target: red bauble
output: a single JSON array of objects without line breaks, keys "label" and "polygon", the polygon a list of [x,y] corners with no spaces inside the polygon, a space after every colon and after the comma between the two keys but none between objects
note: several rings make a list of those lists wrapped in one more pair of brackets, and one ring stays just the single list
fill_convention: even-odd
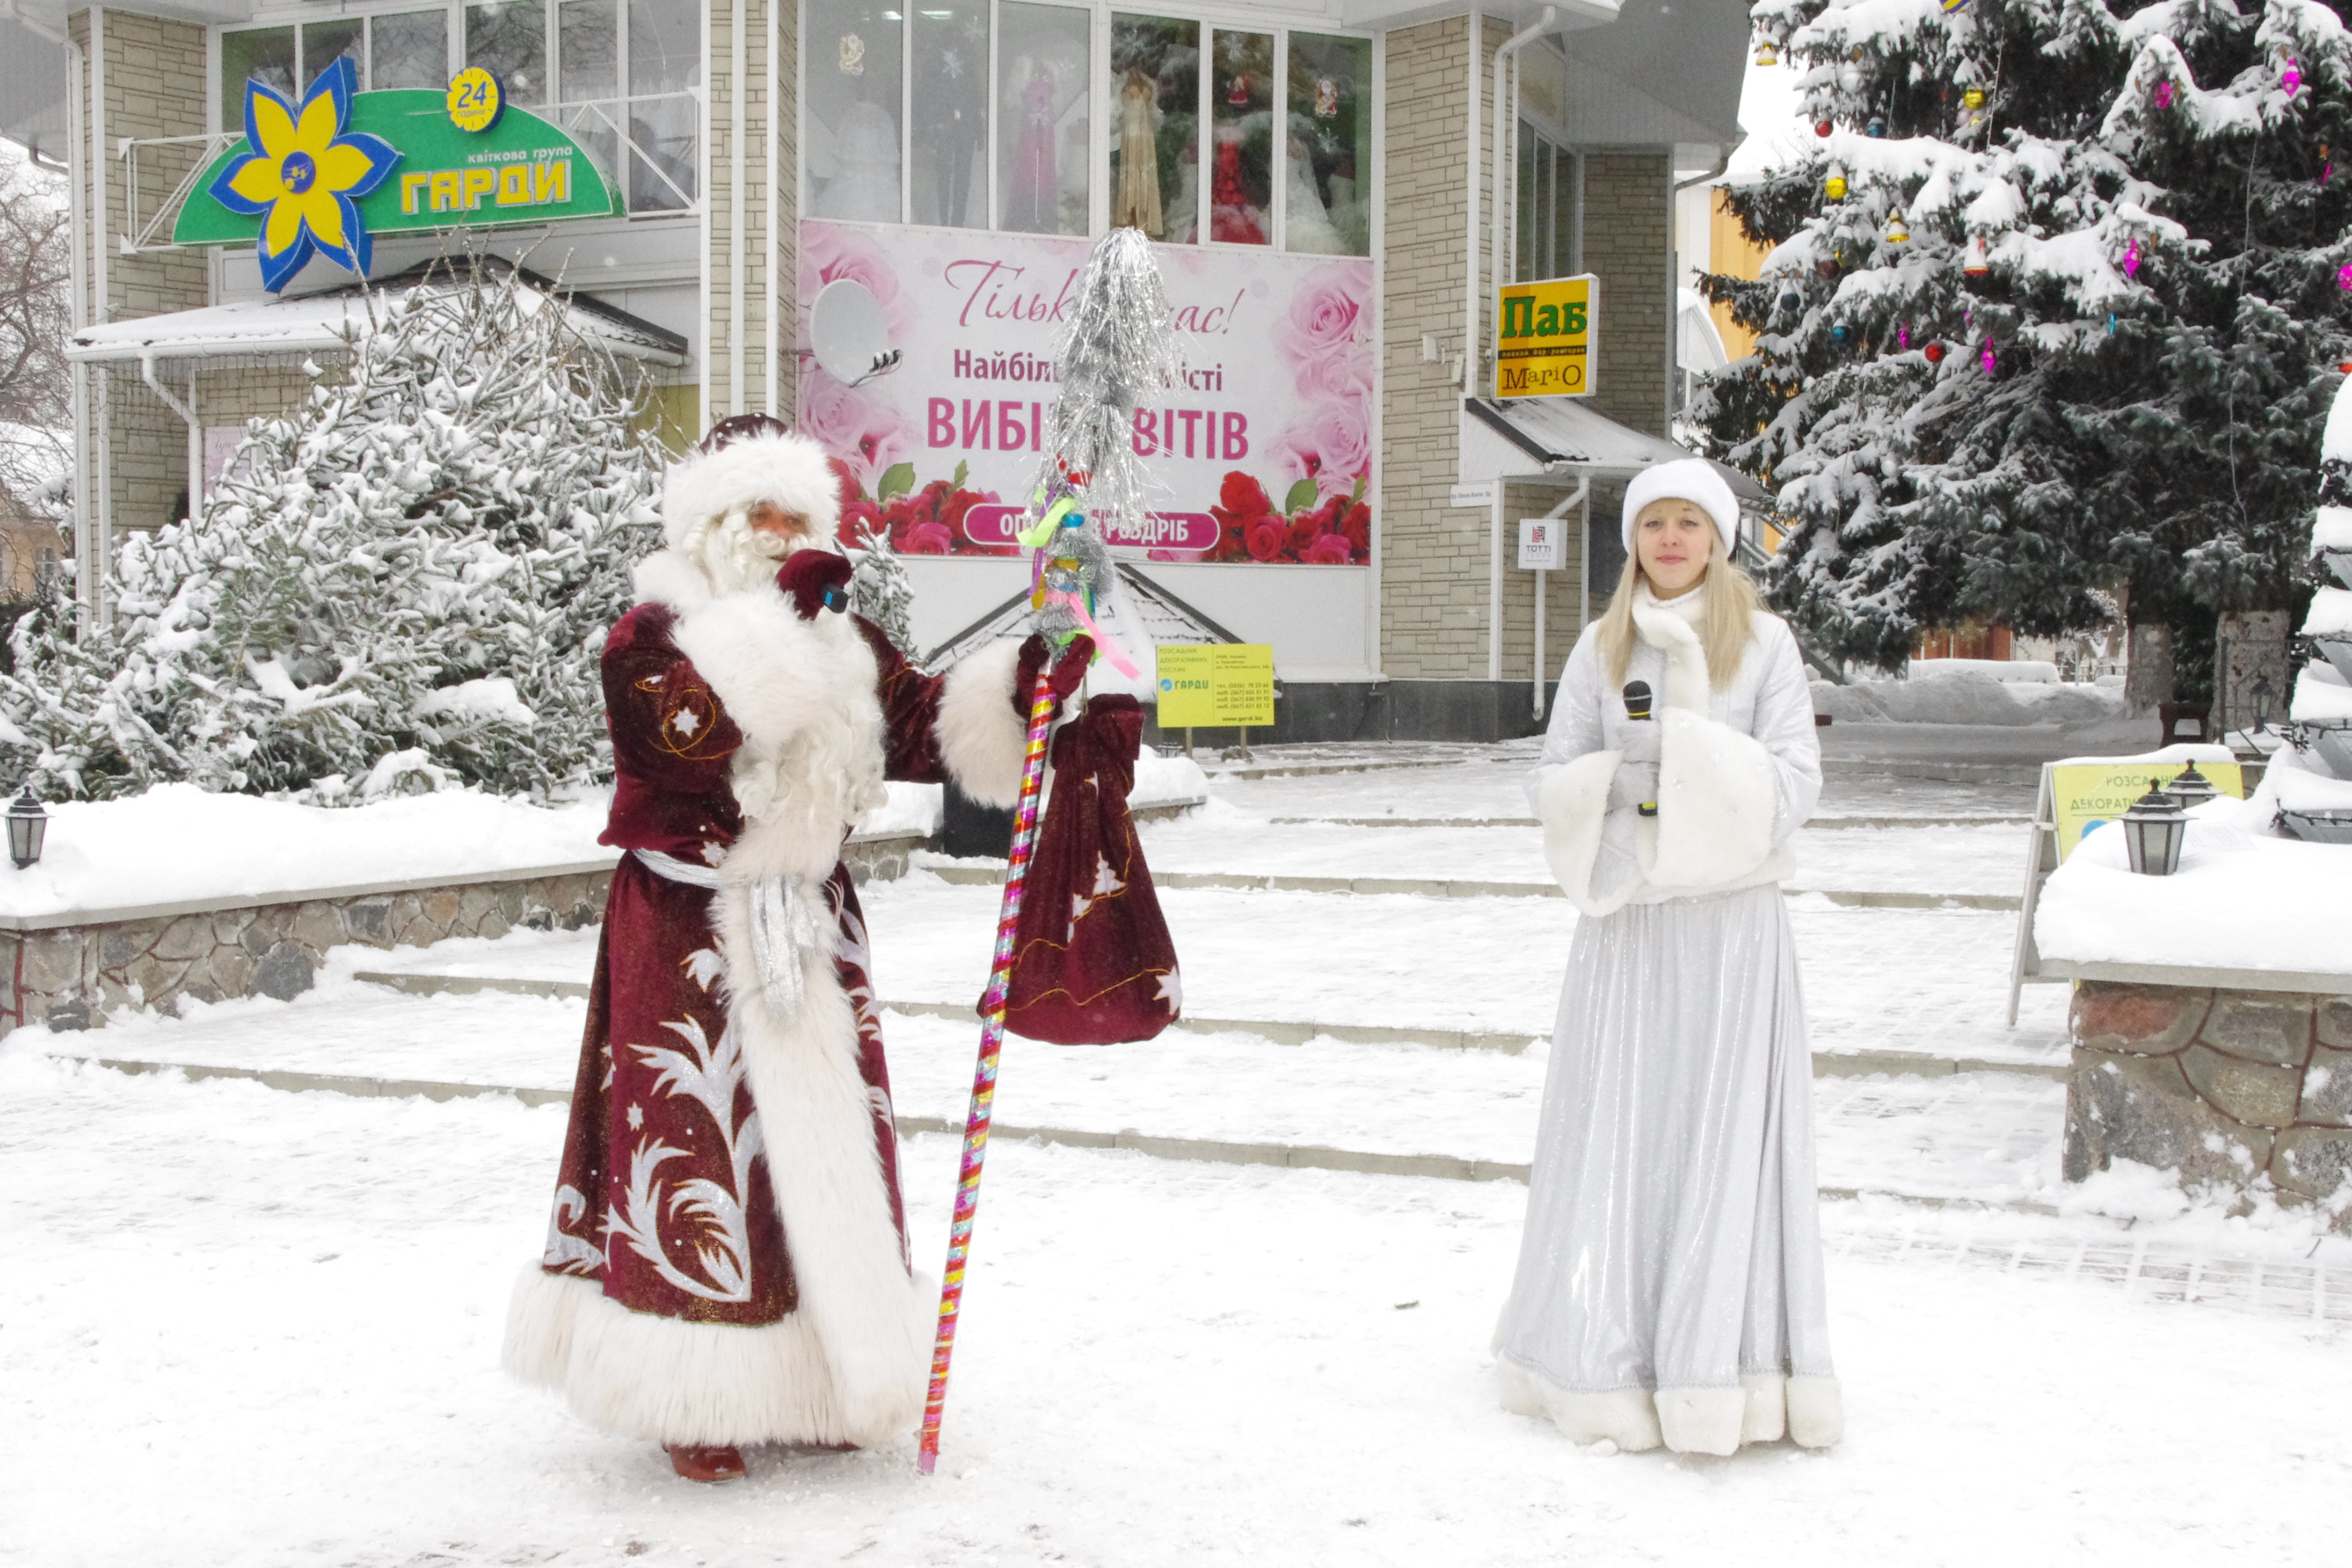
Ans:
[{"label": "red bauble", "polygon": [[1939,342],[1930,342],[1922,350],[1923,355],[1929,364],[1939,363],[1946,354],[1946,347]]},{"label": "red bauble", "polygon": [[1817,136],[1823,138],[1829,137],[1832,133],[1833,126],[1832,120],[1824,119],[1816,122],[1814,127]]}]

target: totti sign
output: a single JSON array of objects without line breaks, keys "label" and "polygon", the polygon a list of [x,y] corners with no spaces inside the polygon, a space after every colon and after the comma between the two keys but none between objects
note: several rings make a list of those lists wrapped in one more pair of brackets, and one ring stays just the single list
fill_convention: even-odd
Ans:
[{"label": "totti sign", "polygon": [[1498,399],[1589,395],[1593,391],[1594,350],[1597,278],[1581,276],[1507,286],[1497,290],[1495,396]]}]

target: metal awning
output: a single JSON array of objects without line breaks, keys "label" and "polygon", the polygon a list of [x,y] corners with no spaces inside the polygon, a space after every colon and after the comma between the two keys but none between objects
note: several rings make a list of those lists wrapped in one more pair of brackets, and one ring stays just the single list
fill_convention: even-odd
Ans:
[{"label": "metal awning", "polygon": [[[343,351],[352,332],[364,330],[369,319],[368,291],[382,297],[425,287],[443,289],[473,286],[464,274],[453,276],[446,262],[436,262],[378,280],[365,292],[356,283],[314,293],[230,303],[106,323],[72,333],[67,351],[69,360],[87,363],[168,361],[248,355],[289,355]],[[569,291],[526,269],[517,269],[530,289],[525,299],[554,303],[565,311],[575,331],[622,358],[673,368],[688,362],[685,338],[586,294]],[[485,258],[483,268],[494,272],[506,265],[497,258]]]},{"label": "metal awning", "polygon": [[[1664,438],[1639,432],[1606,417],[1584,401],[1566,398],[1525,399],[1503,403],[1483,398],[1466,398],[1461,421],[1461,483],[1465,486],[1486,485],[1500,479],[1571,482],[1586,479],[1625,479],[1654,465],[1689,458],[1696,455]],[[1748,477],[1718,462],[1713,465],[1745,504],[1762,504],[1767,493]]]}]

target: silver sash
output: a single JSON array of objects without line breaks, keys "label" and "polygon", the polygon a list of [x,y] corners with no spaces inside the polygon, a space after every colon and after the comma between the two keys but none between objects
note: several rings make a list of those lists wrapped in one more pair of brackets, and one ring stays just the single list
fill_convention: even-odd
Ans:
[{"label": "silver sash", "polygon": [[[790,1018],[799,1011],[805,994],[804,960],[813,953],[831,952],[802,891],[806,877],[761,878],[748,887],[752,955],[765,1001],[779,1018]],[[649,869],[665,879],[717,892],[728,885],[719,869],[678,858],[661,852],[639,848],[630,851]]]}]

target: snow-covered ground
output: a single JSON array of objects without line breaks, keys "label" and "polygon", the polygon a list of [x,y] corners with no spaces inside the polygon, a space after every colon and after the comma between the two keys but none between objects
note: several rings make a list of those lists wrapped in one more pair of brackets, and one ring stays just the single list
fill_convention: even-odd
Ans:
[{"label": "snow-covered ground", "polygon": [[[2340,1549],[2331,1504],[2352,1482],[2352,1246],[2275,1209],[2231,1219],[2143,1172],[2071,1190],[2057,1179],[2063,1086],[2018,1070],[1816,1079],[1834,1331],[1852,1435],[1828,1455],[1770,1447],[1726,1460],[1591,1455],[1496,1405],[1485,1344],[1510,1274],[1526,1194],[1517,1183],[1345,1174],[1000,1141],[993,1145],[939,1477],[919,1479],[906,1453],[755,1456],[745,1485],[688,1488],[650,1447],[603,1437],[495,1369],[508,1280],[538,1249],[564,1113],[510,1099],[362,1098],[106,1070],[69,1056],[394,1080],[568,1089],[585,1005],[578,996],[404,994],[358,973],[584,981],[595,933],[525,932],[415,951],[339,950],[310,994],[120,1019],[89,1036],[20,1032],[0,1044],[0,1187],[11,1196],[0,1352],[0,1563],[2318,1563]],[[1008,1042],[996,1112],[1006,1125],[1521,1163],[1531,1148],[1560,964],[1576,916],[1562,900],[1190,889],[1164,892],[1192,1015],[1245,1026],[1096,1050]],[[2014,916],[1996,910],[1859,908],[1829,893],[2016,893],[2031,790],[1833,774],[1790,900],[1818,1049],[2061,1062],[2064,988],[2030,987],[2020,1029],[2000,1027]],[[1216,780],[1211,808],[1143,831],[1162,871],[1540,882],[1517,748],[1426,748],[1416,768]],[[970,1005],[984,973],[996,889],[926,872],[866,889],[900,1114],[959,1121],[977,1031],[930,1005]],[[924,1132],[907,1140],[906,1182],[919,1261],[943,1251],[955,1140]],[[1484,1030],[1532,1042],[1517,1052],[1364,1041],[1412,1029]],[[1247,1020],[1368,1030],[1277,1045]]]}]

